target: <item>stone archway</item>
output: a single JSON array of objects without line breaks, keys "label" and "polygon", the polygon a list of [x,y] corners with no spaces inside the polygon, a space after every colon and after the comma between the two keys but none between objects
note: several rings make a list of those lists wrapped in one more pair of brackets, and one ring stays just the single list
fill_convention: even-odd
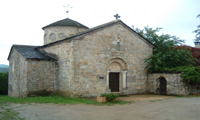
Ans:
[{"label": "stone archway", "polygon": [[118,63],[121,68],[121,69],[125,70],[123,69],[127,69],[127,67],[126,63],[123,59],[119,58],[112,58],[107,64],[107,66],[108,64],[107,69],[111,69],[109,67],[114,63]]},{"label": "stone archway", "polygon": [[158,94],[165,95],[167,94],[167,82],[165,78],[163,77],[159,77],[157,80],[157,90],[156,91],[160,93]]},{"label": "stone archway", "polygon": [[111,61],[109,61],[107,68],[107,85],[106,92],[124,92],[122,91],[126,89],[126,75],[127,71],[126,67],[127,68],[126,64],[122,59],[116,58],[115,59],[111,59]]},{"label": "stone archway", "polygon": [[166,95],[167,93],[166,87],[167,89],[166,85],[167,87],[167,82],[165,78],[163,77],[161,77],[160,80],[160,87],[159,85],[160,90],[161,91],[159,91],[161,95]]}]

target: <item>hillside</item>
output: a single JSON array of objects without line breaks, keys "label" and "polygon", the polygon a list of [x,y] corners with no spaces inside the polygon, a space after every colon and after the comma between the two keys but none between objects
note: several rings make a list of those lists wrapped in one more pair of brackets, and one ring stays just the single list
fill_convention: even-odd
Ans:
[{"label": "hillside", "polygon": [[9,66],[4,64],[0,64],[0,72],[3,73],[10,71],[9,70]]},{"label": "hillside", "polygon": [[0,68],[8,68],[9,66],[4,64],[0,64]]}]

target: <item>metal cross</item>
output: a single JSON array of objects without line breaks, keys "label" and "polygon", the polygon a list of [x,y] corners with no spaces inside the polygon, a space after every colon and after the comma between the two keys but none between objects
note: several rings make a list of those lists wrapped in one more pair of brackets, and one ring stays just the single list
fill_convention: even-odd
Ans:
[{"label": "metal cross", "polygon": [[67,7],[67,12],[66,10],[67,16],[68,19],[69,9],[70,7],[72,10],[73,7],[68,6],[70,5],[68,3],[67,6],[63,6],[63,7]]},{"label": "metal cross", "polygon": [[113,16],[117,19],[121,17],[117,14]]}]

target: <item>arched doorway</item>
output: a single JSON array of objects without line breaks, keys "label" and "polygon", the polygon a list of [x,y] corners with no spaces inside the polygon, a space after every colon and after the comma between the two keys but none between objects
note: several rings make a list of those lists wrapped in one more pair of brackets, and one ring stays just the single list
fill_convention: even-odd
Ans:
[{"label": "arched doorway", "polygon": [[165,78],[163,77],[161,77],[159,81],[160,81],[159,89],[159,93],[162,95],[166,95],[167,93],[166,88],[167,82]]},{"label": "arched doorway", "polygon": [[107,81],[106,92],[125,92],[123,91],[127,90],[126,84],[126,80],[127,68],[126,64],[123,59],[118,58],[114,58],[116,59],[111,59],[111,61],[109,61],[108,65],[106,69],[107,69]]},{"label": "arched doorway", "polygon": [[119,92],[119,74],[121,73],[116,73],[110,72],[109,75],[109,87],[111,90],[111,92]]},{"label": "arched doorway", "polygon": [[109,73],[109,88],[111,91],[112,92],[119,92],[120,90],[120,79],[121,73],[120,75],[122,67],[121,64],[117,62],[114,62],[110,64],[109,67],[110,72]]}]

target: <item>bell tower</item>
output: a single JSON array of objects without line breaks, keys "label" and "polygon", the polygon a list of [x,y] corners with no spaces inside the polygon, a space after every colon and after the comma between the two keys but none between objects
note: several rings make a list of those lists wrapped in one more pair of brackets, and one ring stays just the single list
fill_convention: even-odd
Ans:
[{"label": "bell tower", "polygon": [[82,24],[74,20],[67,18],[62,20],[61,20],[48,25],[42,28],[44,31],[44,45],[55,42],[61,40],[65,39],[69,37],[77,34],[78,33],[89,29],[89,28]]}]

